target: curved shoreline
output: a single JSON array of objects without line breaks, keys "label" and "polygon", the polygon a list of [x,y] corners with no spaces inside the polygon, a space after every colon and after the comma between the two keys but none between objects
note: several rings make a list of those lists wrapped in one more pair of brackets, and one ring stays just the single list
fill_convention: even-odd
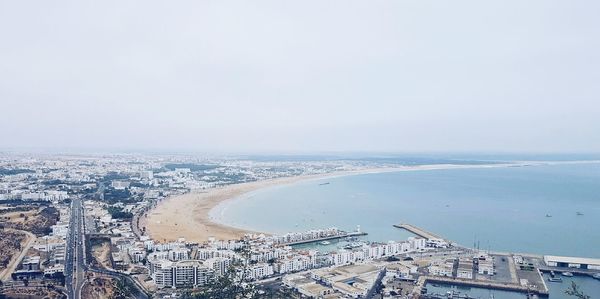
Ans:
[{"label": "curved shoreline", "polygon": [[291,184],[302,181],[347,175],[373,173],[389,171],[398,171],[397,168],[374,168],[352,171],[344,171],[321,174],[286,177],[246,183],[235,184],[199,191],[194,191],[184,194],[170,197],[159,202],[157,206],[140,218],[140,227],[146,227],[146,232],[150,238],[158,242],[170,242],[182,237],[191,242],[205,242],[212,238],[220,240],[238,239],[249,233],[264,233],[225,224],[211,217],[211,211],[220,204],[256,190],[274,186]]},{"label": "curved shoreline", "polygon": [[244,195],[257,190],[274,186],[286,185],[304,181],[353,175],[370,174],[389,172],[456,169],[475,168],[497,168],[502,167],[532,165],[521,163],[501,163],[497,164],[446,164],[372,168],[356,170],[334,172],[330,173],[279,178],[247,183],[234,184],[212,189],[200,191],[194,191],[184,194],[170,197],[162,201],[153,209],[148,212],[145,217],[140,217],[140,226],[145,227],[148,235],[157,242],[165,242],[174,241],[182,237],[191,242],[206,242],[211,238],[222,240],[238,239],[249,233],[268,233],[254,231],[224,223],[220,217],[215,217],[214,210],[221,208]]}]

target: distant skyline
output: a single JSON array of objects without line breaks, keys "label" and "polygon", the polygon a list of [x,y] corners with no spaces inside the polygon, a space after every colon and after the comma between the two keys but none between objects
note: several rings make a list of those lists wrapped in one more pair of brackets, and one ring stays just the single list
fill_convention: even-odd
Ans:
[{"label": "distant skyline", "polygon": [[147,150],[155,151],[262,152],[600,152],[600,21],[597,17],[600,5],[597,1],[459,1],[443,2],[411,1],[189,1],[175,2],[148,1],[87,3],[3,1],[0,8],[0,149]]}]

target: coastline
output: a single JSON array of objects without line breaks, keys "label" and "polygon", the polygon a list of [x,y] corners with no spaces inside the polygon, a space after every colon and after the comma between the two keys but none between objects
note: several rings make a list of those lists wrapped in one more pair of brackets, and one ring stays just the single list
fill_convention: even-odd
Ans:
[{"label": "coastline", "polygon": [[212,238],[223,240],[238,239],[249,233],[261,233],[268,234],[268,232],[259,232],[239,227],[235,227],[222,221],[223,211],[233,200],[243,200],[242,196],[254,191],[274,186],[287,185],[305,181],[353,175],[371,174],[389,172],[437,170],[475,168],[491,168],[532,165],[529,163],[499,163],[497,164],[443,164],[391,167],[368,168],[355,170],[333,172],[329,173],[278,178],[246,183],[234,184],[201,191],[192,191],[188,193],[167,198],[163,200],[153,209],[140,218],[140,227],[145,227],[148,236],[158,242],[165,242],[174,241],[182,237],[191,242],[205,242]]},{"label": "coastline", "polygon": [[249,233],[265,233],[231,226],[223,223],[211,216],[211,211],[221,204],[256,190],[275,186],[291,184],[302,181],[347,175],[373,173],[389,171],[397,171],[397,168],[371,168],[352,171],[344,171],[321,174],[287,177],[244,183],[228,185],[221,187],[204,190],[196,190],[183,194],[170,197],[159,202],[157,206],[140,218],[140,227],[145,227],[148,236],[158,242],[165,242],[174,241],[181,237],[191,242],[205,242],[212,238],[220,240],[238,239]]}]

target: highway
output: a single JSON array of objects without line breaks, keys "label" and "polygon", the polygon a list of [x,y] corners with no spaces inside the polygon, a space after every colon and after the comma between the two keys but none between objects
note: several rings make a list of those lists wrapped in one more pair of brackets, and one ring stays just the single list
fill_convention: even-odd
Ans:
[{"label": "highway", "polygon": [[81,299],[81,290],[84,284],[86,271],[93,272],[112,277],[116,279],[122,279],[127,281],[128,285],[132,286],[131,290],[133,298],[142,299],[147,299],[148,297],[143,288],[129,275],[110,270],[90,267],[86,264],[85,257],[85,234],[83,209],[81,199],[77,198],[72,200],[71,211],[71,218],[69,226],[69,233],[67,237],[67,254],[65,268],[65,272],[67,295],[69,299]]},{"label": "highway", "polygon": [[71,205],[71,217],[69,225],[69,233],[67,237],[67,250],[65,266],[65,284],[68,298],[72,298],[79,299],[81,294],[81,288],[85,279],[86,264],[85,263],[85,235],[83,229],[83,223],[84,219],[83,214],[83,210],[80,198],[73,198]]}]

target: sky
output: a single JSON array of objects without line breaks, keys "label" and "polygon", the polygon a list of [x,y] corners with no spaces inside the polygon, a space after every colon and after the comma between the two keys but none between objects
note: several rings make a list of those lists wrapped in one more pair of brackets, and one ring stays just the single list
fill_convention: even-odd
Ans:
[{"label": "sky", "polygon": [[219,152],[308,152],[349,151],[408,152],[431,151],[600,152],[600,1],[511,1],[387,1],[382,0],[243,1],[0,1],[0,148],[187,150]]}]

